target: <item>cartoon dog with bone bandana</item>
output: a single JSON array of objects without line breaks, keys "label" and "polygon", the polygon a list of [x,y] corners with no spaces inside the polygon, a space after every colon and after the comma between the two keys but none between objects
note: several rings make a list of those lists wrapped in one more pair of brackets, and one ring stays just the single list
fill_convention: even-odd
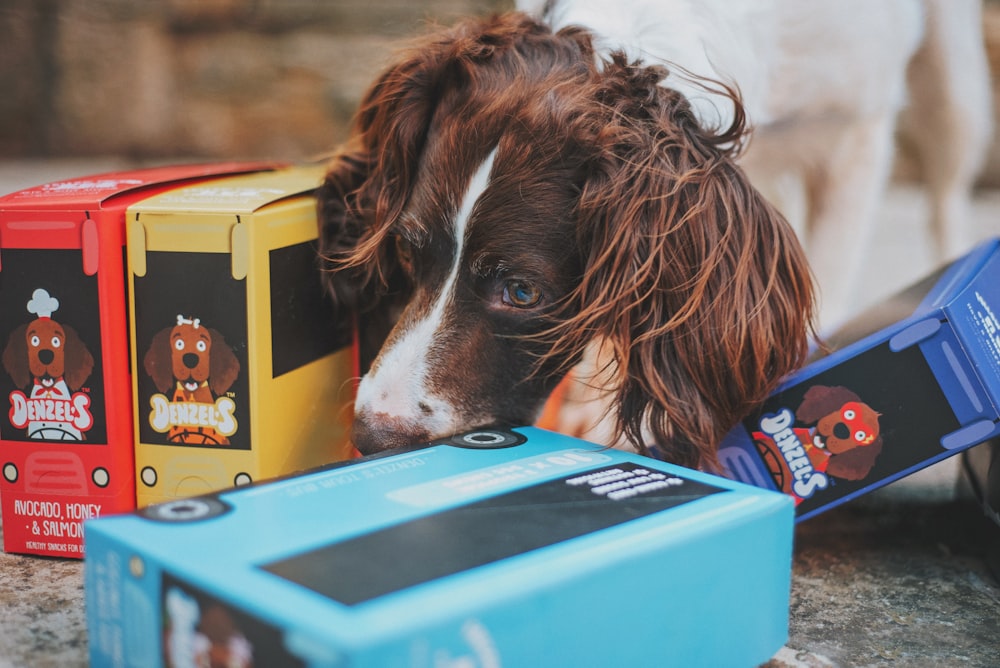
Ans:
[{"label": "cartoon dog with bone bandana", "polygon": [[175,326],[159,331],[154,337],[144,359],[144,368],[161,394],[152,396],[150,421],[155,430],[166,433],[169,443],[192,445],[229,445],[229,438],[236,430],[233,400],[225,395],[240,373],[240,363],[219,332],[204,325],[199,318],[178,315]]}]

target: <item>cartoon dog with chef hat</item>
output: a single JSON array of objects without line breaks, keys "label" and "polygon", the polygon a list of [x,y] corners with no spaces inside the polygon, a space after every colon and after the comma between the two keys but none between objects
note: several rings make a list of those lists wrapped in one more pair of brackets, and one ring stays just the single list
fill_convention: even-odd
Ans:
[{"label": "cartoon dog with chef hat", "polygon": [[17,386],[25,391],[16,390],[10,394],[10,420],[14,428],[25,429],[29,439],[84,441],[86,431],[93,425],[93,418],[89,410],[90,397],[79,391],[93,372],[94,358],[75,330],[70,326],[55,319],[53,315],[59,308],[60,302],[45,289],[37,288],[27,303],[27,311],[35,316],[34,320],[17,327],[10,333],[2,355],[2,366]]}]

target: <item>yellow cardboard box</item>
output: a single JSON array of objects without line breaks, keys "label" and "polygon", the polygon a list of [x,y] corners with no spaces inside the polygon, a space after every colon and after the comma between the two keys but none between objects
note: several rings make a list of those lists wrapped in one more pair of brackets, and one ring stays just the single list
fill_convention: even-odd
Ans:
[{"label": "yellow cardboard box", "polygon": [[355,358],[348,315],[337,314],[322,290],[316,258],[316,205],[313,193],[324,175],[322,166],[302,165],[271,172],[208,181],[148,198],[128,209],[127,247],[130,290],[130,327],[135,423],[137,498],[140,506],[240,485],[347,458],[352,452],[349,439]]}]

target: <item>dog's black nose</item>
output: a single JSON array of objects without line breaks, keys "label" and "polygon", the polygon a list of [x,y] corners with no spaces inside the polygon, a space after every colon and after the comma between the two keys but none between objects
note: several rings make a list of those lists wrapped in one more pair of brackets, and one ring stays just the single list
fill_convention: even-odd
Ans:
[{"label": "dog's black nose", "polygon": [[54,352],[49,349],[43,349],[38,352],[38,358],[42,363],[47,365],[52,363],[54,359]]},{"label": "dog's black nose", "polygon": [[372,418],[360,412],[355,418],[352,427],[352,440],[354,445],[362,454],[367,455],[393,448],[419,444],[430,439],[432,434],[417,425],[411,425],[400,419],[381,413],[376,413]]},{"label": "dog's black nose", "polygon": [[194,369],[198,365],[199,361],[199,356],[193,353],[185,353],[182,358],[183,364],[189,369]]},{"label": "dog's black nose", "polygon": [[850,429],[846,424],[842,423],[837,423],[834,427],[833,432],[834,436],[840,439],[845,439],[849,438],[851,434]]}]

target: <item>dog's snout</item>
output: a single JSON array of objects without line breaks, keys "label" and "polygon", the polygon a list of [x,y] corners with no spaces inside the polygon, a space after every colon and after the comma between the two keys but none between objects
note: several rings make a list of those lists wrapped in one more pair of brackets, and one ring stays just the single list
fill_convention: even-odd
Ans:
[{"label": "dog's snout", "polygon": [[850,437],[851,433],[850,429],[845,423],[839,422],[833,427],[833,435],[840,439],[846,439]]},{"label": "dog's snout", "polygon": [[52,363],[54,359],[54,352],[50,349],[43,349],[38,352],[38,358],[43,364],[47,365]]},{"label": "dog's snout", "polygon": [[396,417],[380,413],[376,413],[372,418],[362,414],[356,415],[352,427],[352,440],[354,445],[362,454],[367,455],[394,448],[406,446],[425,442],[431,438],[431,434],[427,430]]},{"label": "dog's snout", "polygon": [[198,365],[199,361],[199,356],[193,353],[187,353],[183,355],[182,360],[186,368],[190,369],[194,369]]}]

